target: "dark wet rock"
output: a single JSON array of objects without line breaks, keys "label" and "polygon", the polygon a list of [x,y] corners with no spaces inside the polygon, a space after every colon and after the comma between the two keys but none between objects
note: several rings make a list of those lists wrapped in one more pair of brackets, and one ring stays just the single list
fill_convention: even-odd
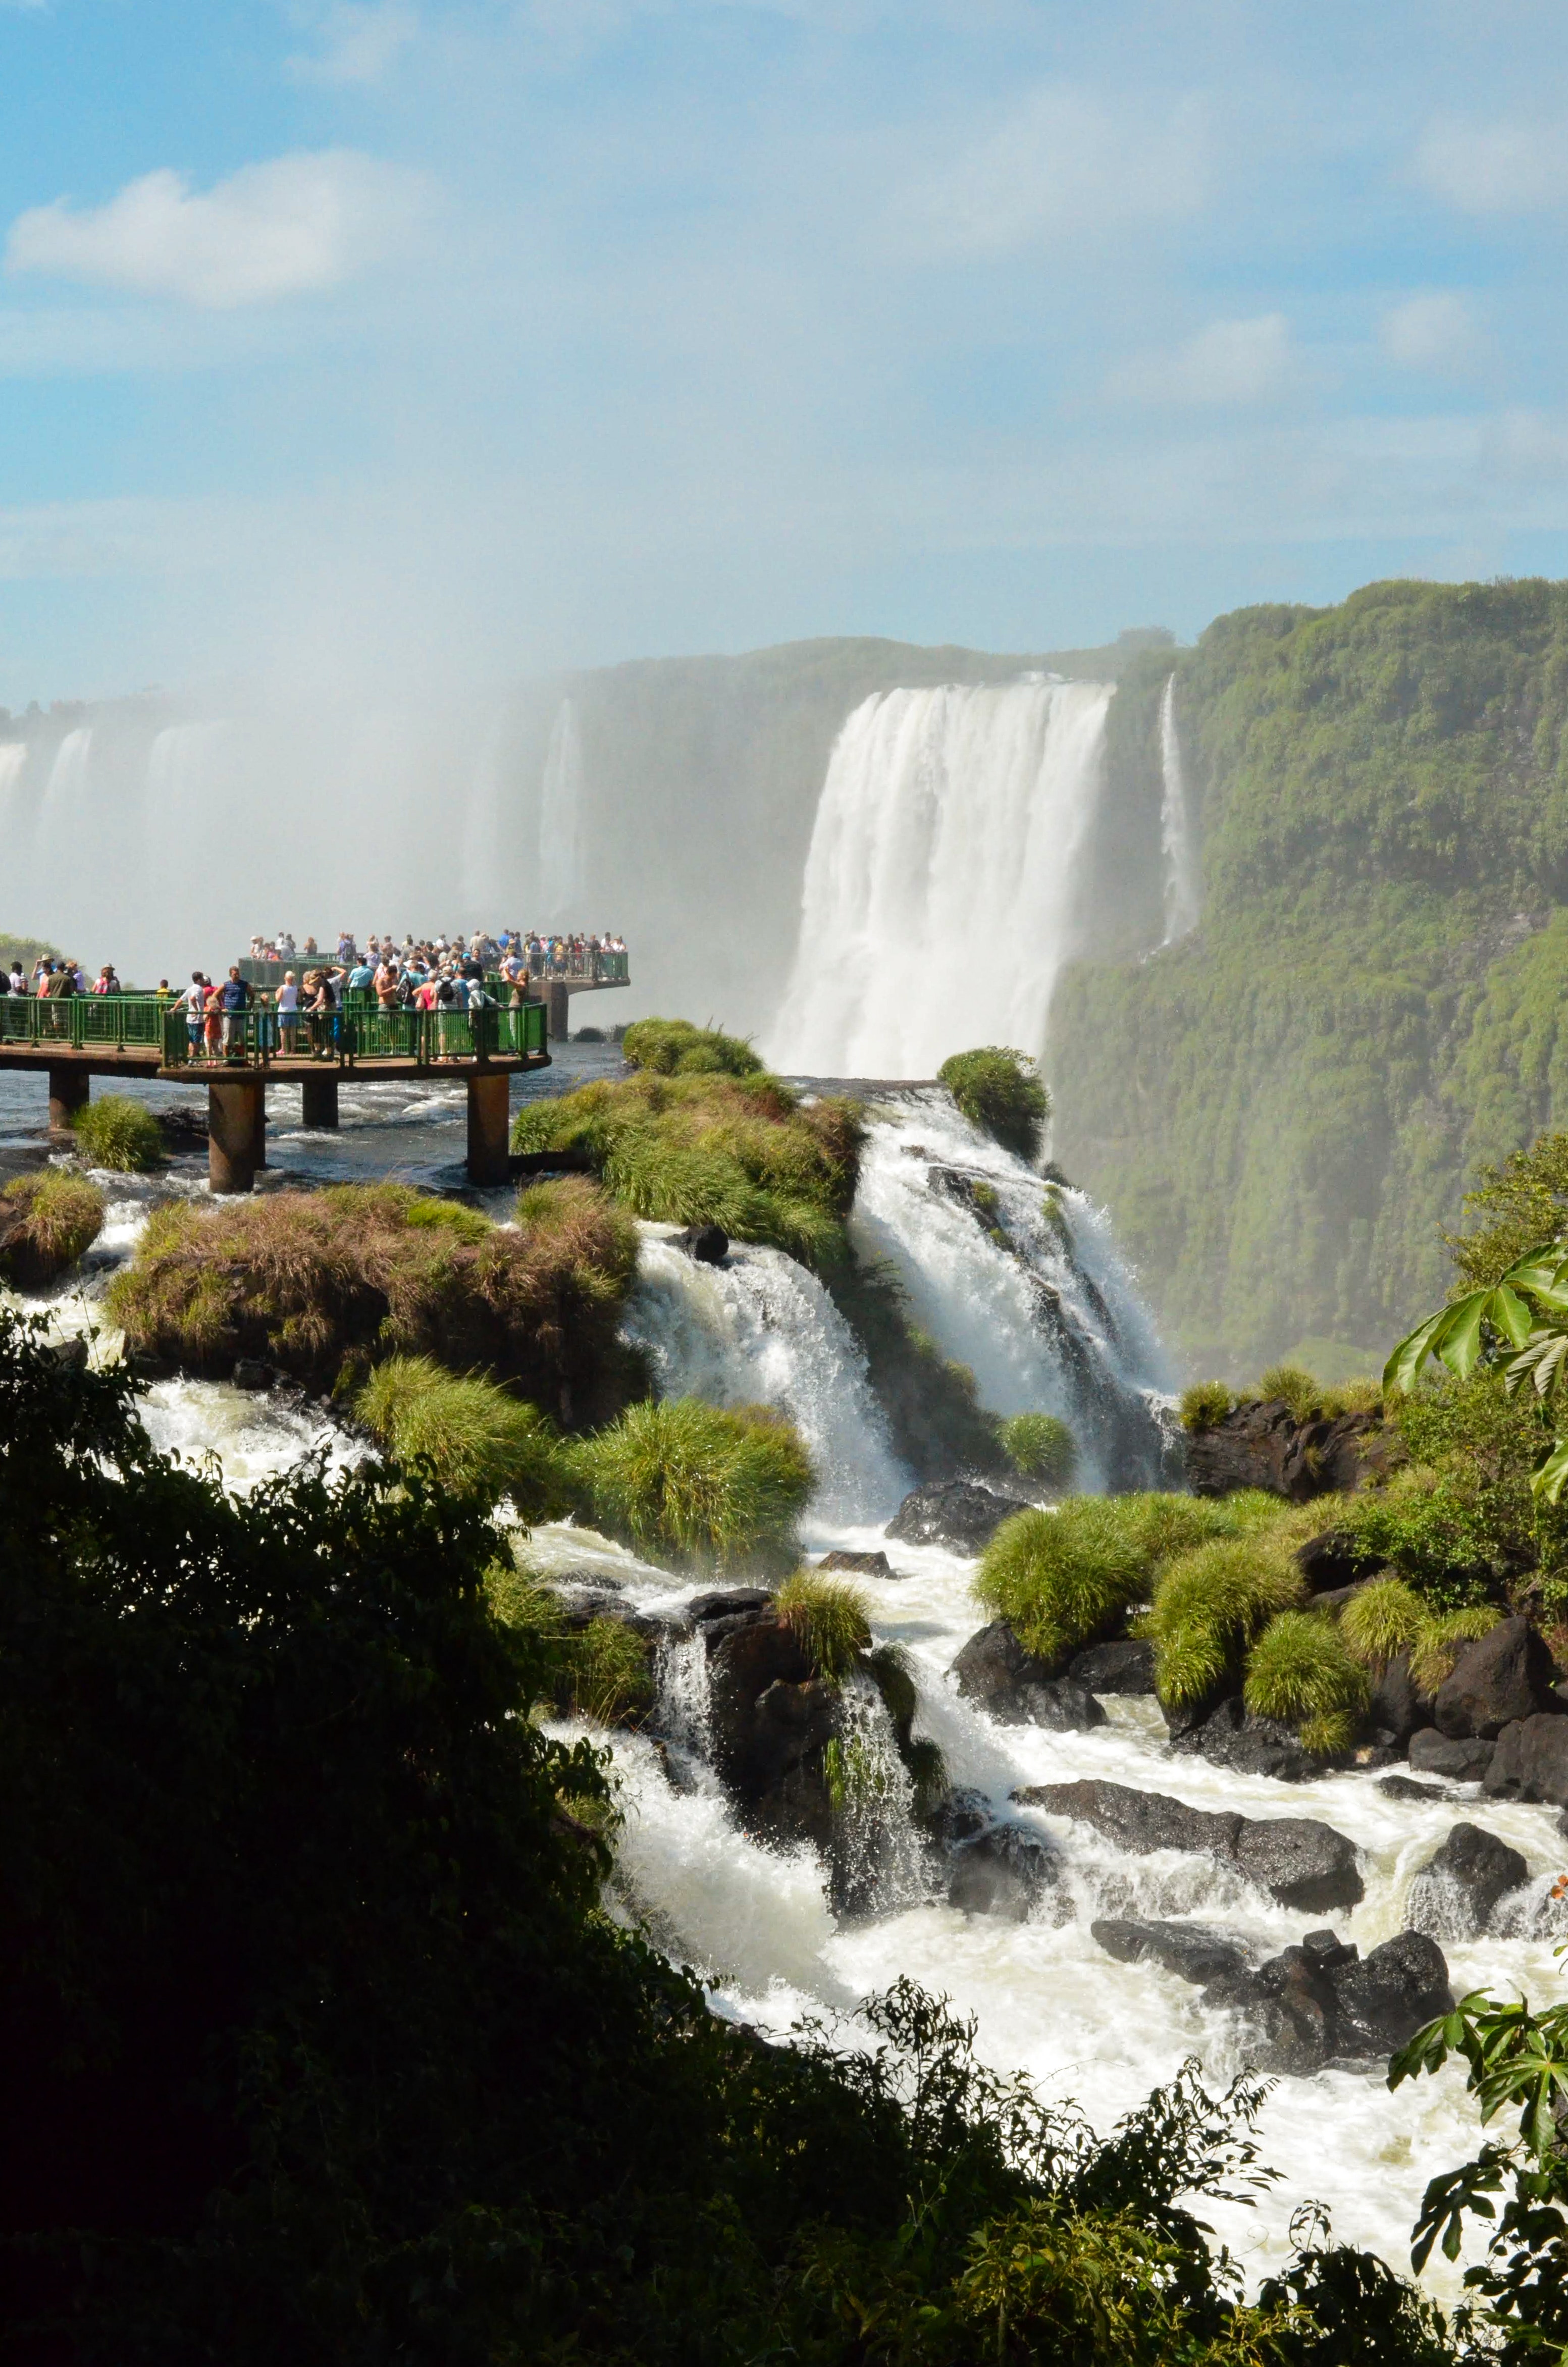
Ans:
[{"label": "dark wet rock", "polygon": [[1046,1664],[1029,1655],[1008,1623],[997,1620],[971,1637],[951,1665],[960,1693],[1005,1725],[1035,1724],[1056,1731],[1085,1729],[1106,1723],[1105,1712],[1087,1690],[1069,1678],[1052,1678]]},{"label": "dark wet rock", "polygon": [[265,1363],[252,1359],[241,1359],[236,1362],[232,1374],[233,1384],[240,1389],[252,1392],[260,1392],[267,1389],[273,1377],[273,1372]]},{"label": "dark wet rock", "polygon": [[885,1552],[835,1549],[824,1555],[816,1566],[820,1570],[829,1573],[853,1573],[881,1580],[891,1580],[900,1575],[892,1569]]},{"label": "dark wet rock", "polygon": [[1453,1740],[1444,1736],[1435,1727],[1419,1729],[1411,1738],[1408,1749],[1409,1764],[1414,1773],[1440,1776],[1451,1781],[1483,1781],[1493,1762],[1497,1745],[1479,1738]]},{"label": "dark wet rock", "polygon": [[1282,1400],[1256,1400],[1240,1405],[1216,1423],[1188,1434],[1185,1446],[1188,1483],[1196,1495],[1218,1496],[1250,1488],[1261,1489],[1297,1503],[1356,1488],[1368,1476],[1385,1467],[1388,1451],[1380,1411],[1346,1414],[1334,1420],[1300,1422]]},{"label": "dark wet rock", "polygon": [[1441,1785],[1423,1783],[1400,1774],[1387,1774],[1379,1778],[1377,1790],[1387,1796],[1403,1802],[1429,1802],[1442,1799],[1445,1795]]},{"label": "dark wet rock", "polygon": [[1088,1692],[1097,1695],[1145,1695],[1154,1692],[1153,1656],[1153,1645],[1145,1640],[1119,1639],[1095,1645],[1078,1653],[1069,1664],[1066,1676]]},{"label": "dark wet rock", "polygon": [[962,1555],[978,1557],[1002,1522],[1024,1508],[1019,1501],[967,1480],[943,1480],[927,1483],[908,1494],[886,1529],[886,1536],[898,1542],[925,1546],[937,1546]]},{"label": "dark wet rock", "polygon": [[1450,1674],[1437,1691],[1433,1724],[1451,1740],[1474,1737],[1495,1740],[1505,1726],[1553,1707],[1551,1693],[1556,1670],[1538,1629],[1526,1617],[1517,1616],[1498,1622],[1487,1634],[1461,1647]]},{"label": "dark wet rock", "polygon": [[1496,1744],[1492,1761],[1483,1779],[1484,1791],[1491,1796],[1568,1806],[1568,1718],[1557,1713],[1539,1714],[1505,1727]]},{"label": "dark wet rock", "polygon": [[1070,1678],[1060,1678],[1041,1686],[1028,1687],[1027,1694],[1028,1722],[1049,1730],[1061,1731],[1088,1730],[1107,1724],[1107,1713],[1094,1695]]},{"label": "dark wet rock", "polygon": [[1429,1935],[1407,1929],[1333,1976],[1338,2009],[1335,2054],[1352,2057],[1385,2057],[1403,2046],[1425,2023],[1453,2010],[1455,2002],[1442,1950]]},{"label": "dark wet rock", "polygon": [[771,1591],[758,1587],[706,1591],[691,1598],[685,1607],[687,1615],[692,1622],[700,1625],[721,1618],[745,1613],[766,1612],[772,1602]]},{"label": "dark wet rock", "polygon": [[1257,2068],[1304,2077],[1334,2060],[1369,2060],[1386,2057],[1434,2016],[1451,2010],[1454,2001],[1442,1953],[1428,1936],[1407,1931],[1360,1959],[1355,1945],[1342,1942],[1333,1931],[1318,1931],[1251,1972],[1221,1977],[1205,1988],[1203,2002],[1210,2010],[1237,2011],[1249,2025]]},{"label": "dark wet rock", "polygon": [[1013,1793],[1014,1801],[1088,1823],[1117,1846],[1137,1855],[1165,1848],[1208,1853],[1235,1865],[1250,1880],[1286,1905],[1318,1912],[1356,1905],[1364,1894],[1354,1843],[1335,1829],[1313,1818],[1247,1819],[1237,1813],[1200,1811],[1171,1797],[1103,1781],[1085,1781],[1020,1788]]},{"label": "dark wet rock", "polygon": [[1001,1822],[989,1825],[953,1851],[947,1892],[949,1903],[966,1912],[997,1916],[1015,1921],[1024,1921],[1044,1894],[1055,1886],[1060,1875],[1060,1860],[1053,1847],[1041,1836],[1016,1824]]},{"label": "dark wet rock", "polygon": [[1297,1550],[1294,1557],[1315,1598],[1348,1595],[1364,1584],[1380,1566],[1377,1560],[1344,1535],[1330,1530],[1304,1542]]},{"label": "dark wet rock", "polygon": [[716,1265],[723,1263],[728,1254],[730,1246],[729,1237],[721,1227],[712,1223],[689,1227],[671,1237],[671,1245],[681,1250],[696,1261]]},{"label": "dark wet rock", "polygon": [[1442,1845],[1411,1886],[1407,1912],[1411,1928],[1440,1939],[1471,1939],[1487,1931],[1499,1900],[1528,1879],[1526,1858],[1492,1832],[1463,1820],[1452,1826]]},{"label": "dark wet rock", "polygon": [[955,1786],[936,1805],[926,1819],[926,1828],[934,1843],[949,1849],[975,1837],[994,1820],[986,1795],[970,1787]]},{"label": "dark wet rock", "polygon": [[1250,1715],[1238,1695],[1221,1702],[1201,1724],[1182,1734],[1172,1734],[1172,1748],[1180,1754],[1200,1755],[1236,1772],[1271,1777],[1285,1782],[1303,1782],[1323,1773],[1325,1762],[1306,1750],[1290,1726]]},{"label": "dark wet rock", "polygon": [[1091,1935],[1104,1951],[1120,1962],[1153,1961],[1189,1983],[1203,1985],[1246,1971],[1251,1965],[1251,1953],[1241,1940],[1208,1926],[1173,1921],[1104,1918],[1091,1924]]},{"label": "dark wet rock", "polygon": [[1401,1654],[1389,1663],[1374,1686],[1369,1714],[1373,1729],[1386,1731],[1401,1747],[1407,1747],[1413,1736],[1418,1731],[1434,1726],[1434,1704],[1430,1697],[1419,1692],[1412,1678],[1409,1654]]},{"label": "dark wet rock", "polygon": [[85,1336],[81,1334],[69,1334],[41,1342],[43,1353],[66,1372],[85,1373],[89,1363],[89,1344]]},{"label": "dark wet rock", "polygon": [[721,1779],[747,1805],[759,1807],[774,1795],[780,1807],[799,1806],[789,1781],[815,1755],[813,1819],[826,1826],[827,1804],[820,1757],[836,1729],[833,1690],[813,1679],[810,1664],[793,1630],[778,1617],[748,1617],[725,1634],[710,1655],[712,1761]]}]

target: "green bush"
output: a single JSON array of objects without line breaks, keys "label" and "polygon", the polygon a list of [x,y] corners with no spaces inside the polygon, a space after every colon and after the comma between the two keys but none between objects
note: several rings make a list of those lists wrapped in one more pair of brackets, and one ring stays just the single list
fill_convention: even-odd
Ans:
[{"label": "green bush", "polygon": [[22,1289],[43,1289],[80,1260],[100,1232],[107,1206],[102,1192],[83,1176],[53,1168],[16,1179],[0,1192],[0,1274]]},{"label": "green bush", "polygon": [[985,1047],[950,1056],[937,1070],[938,1082],[947,1087],[962,1116],[1005,1148],[1031,1162],[1039,1154],[1051,1105],[1048,1091],[1040,1078],[1036,1062],[1024,1053],[1006,1048]]},{"label": "green bush", "polygon": [[810,1457],[794,1429],[766,1407],[724,1411],[690,1398],[634,1404],[613,1425],[579,1443],[572,1459],[598,1525],[655,1557],[667,1555],[699,1568],[733,1569],[750,1563],[775,1567],[794,1558],[794,1528],[815,1483]]},{"label": "green bush", "polygon": [[72,1127],[81,1154],[93,1168],[123,1172],[147,1172],[163,1164],[165,1157],[162,1132],[153,1113],[141,1104],[126,1095],[108,1093],[88,1103],[72,1117]]},{"label": "green bush", "polygon": [[1462,1646],[1487,1634],[1504,1615],[1494,1605],[1470,1605],[1429,1618],[1419,1634],[1412,1657],[1412,1676],[1419,1691],[1433,1694],[1453,1670]]},{"label": "green bush", "polygon": [[1158,1581],[1146,1626],[1153,1644],[1156,1687],[1160,1699],[1173,1709],[1196,1705],[1233,1675],[1239,1676],[1245,1653],[1268,1621],[1278,1612],[1296,1607],[1306,1592],[1305,1582],[1285,1538],[1266,1533],[1249,1536],[1217,1538],[1176,1556]]},{"label": "green bush", "polygon": [[1283,1400],[1297,1421],[1305,1421],[1317,1414],[1321,1407],[1323,1392],[1313,1377],[1300,1367],[1281,1364],[1268,1368],[1260,1376],[1256,1394],[1263,1401]]},{"label": "green bush", "polygon": [[1020,1474],[1056,1488],[1064,1488],[1071,1483],[1077,1458],[1076,1444],[1070,1427],[1056,1416],[1027,1411],[1002,1421],[1000,1433],[1002,1445],[1010,1462]]},{"label": "green bush", "polygon": [[1369,1701],[1370,1689],[1365,1670],[1335,1625],[1323,1614],[1295,1608],[1276,1614],[1254,1644],[1248,1660],[1243,1696],[1249,1713],[1294,1726],[1305,1748],[1327,1757],[1348,1750]]},{"label": "green bush", "polygon": [[1228,1385],[1215,1379],[1192,1384],[1183,1391],[1179,1403],[1179,1417],[1183,1428],[1189,1433],[1200,1432],[1217,1425],[1233,1410],[1237,1399]]},{"label": "green bush", "polygon": [[627,1065],[664,1075],[726,1074],[742,1077],[762,1073],[766,1065],[747,1042],[714,1029],[702,1029],[687,1021],[650,1017],[627,1027],[621,1048]]},{"label": "green bush", "polygon": [[428,1357],[394,1357],[377,1367],[356,1399],[356,1412],[396,1460],[406,1466],[425,1465],[439,1487],[493,1502],[508,1495],[521,1518],[549,1518],[569,1510],[573,1500],[565,1462],[552,1427],[532,1406],[518,1400],[488,1378],[453,1376]]},{"label": "green bush", "polygon": [[[791,1575],[777,1591],[773,1607],[792,1629],[815,1675],[837,1685],[872,1645],[869,1605],[864,1593],[846,1581],[802,1569]],[[889,1685],[894,1682],[895,1664],[884,1659],[882,1665]]]},{"label": "green bush", "polygon": [[1340,1614],[1340,1629],[1350,1650],[1362,1664],[1380,1675],[1396,1657],[1413,1652],[1430,1617],[1427,1605],[1405,1580],[1390,1573],[1369,1583],[1350,1597]]}]

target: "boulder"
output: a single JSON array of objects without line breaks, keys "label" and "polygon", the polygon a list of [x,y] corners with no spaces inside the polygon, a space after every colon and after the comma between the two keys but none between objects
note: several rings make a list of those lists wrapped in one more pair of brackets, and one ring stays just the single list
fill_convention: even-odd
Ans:
[{"label": "boulder", "polygon": [[949,1902],[966,1913],[993,1915],[1015,1921],[1025,1921],[1042,1895],[1056,1885],[1061,1869],[1058,1855],[1043,1837],[1020,1826],[1003,1822],[988,1825],[972,1839],[961,1842],[952,1852],[948,1890]]},{"label": "boulder", "polygon": [[1499,1622],[1490,1632],[1462,1647],[1451,1672],[1437,1692],[1433,1723],[1449,1740],[1474,1738],[1495,1740],[1506,1726],[1553,1707],[1551,1691],[1556,1670],[1540,1633],[1528,1618],[1516,1616]]},{"label": "boulder", "polygon": [[1399,1655],[1388,1664],[1374,1686],[1369,1714],[1373,1731],[1387,1733],[1397,1745],[1406,1748],[1415,1733],[1434,1725],[1434,1704],[1431,1698],[1418,1692],[1412,1678],[1409,1654]]},{"label": "boulder", "polygon": [[1226,1975],[1204,1988],[1203,2004],[1210,2010],[1238,2012],[1249,2025],[1257,2068],[1304,2077],[1334,2060],[1369,2060],[1387,2057],[1425,2022],[1453,2008],[1443,1954],[1429,1937],[1408,1930],[1360,1959],[1354,1945],[1341,1942],[1332,1931],[1319,1931],[1251,1972]]},{"label": "boulder", "polygon": [[973,1839],[994,1819],[987,1795],[973,1787],[954,1786],[934,1806],[926,1821],[931,1839],[941,1848],[951,1849],[960,1842]]},{"label": "boulder", "polygon": [[1568,1718],[1557,1713],[1540,1713],[1504,1727],[1483,1779],[1483,1789],[1491,1796],[1568,1806]]},{"label": "boulder", "polygon": [[1153,1645],[1145,1640],[1121,1639],[1094,1645],[1078,1653],[1070,1663],[1066,1674],[1075,1683],[1095,1695],[1142,1695],[1154,1693],[1153,1655]]},{"label": "boulder", "polygon": [[884,1551],[856,1551],[845,1549],[834,1549],[825,1554],[815,1567],[826,1573],[854,1573],[879,1580],[895,1579],[900,1574],[892,1570]]},{"label": "boulder", "polygon": [[996,1620],[970,1638],[951,1665],[959,1691],[1004,1725],[1032,1723],[1056,1730],[1087,1728],[1105,1723],[1105,1713],[1092,1694],[1070,1678],[1052,1678],[1046,1664],[1030,1656],[1008,1623]]},{"label": "boulder", "polygon": [[727,1257],[730,1245],[728,1235],[716,1223],[689,1226],[672,1237],[672,1246],[680,1249],[696,1261],[715,1265],[722,1264]]},{"label": "boulder", "polygon": [[271,1370],[265,1363],[253,1359],[239,1359],[234,1365],[232,1377],[234,1387],[248,1392],[264,1392],[269,1387],[273,1376]]},{"label": "boulder", "polygon": [[1287,1782],[1302,1782],[1324,1772],[1324,1762],[1306,1750],[1290,1726],[1248,1714],[1240,1696],[1233,1696],[1221,1702],[1202,1723],[1183,1733],[1172,1733],[1172,1748],[1180,1754],[1199,1755],[1243,1774],[1262,1775]]},{"label": "boulder", "polygon": [[757,1803],[813,1749],[824,1748],[833,1732],[831,1689],[813,1682],[811,1666],[792,1629],[777,1616],[745,1616],[731,1626],[709,1655],[713,1764],[722,1780],[744,1801]]},{"label": "boulder", "polygon": [[1337,2006],[1335,2054],[1353,2058],[1385,2057],[1405,2044],[1422,2025],[1454,2010],[1455,2000],[1442,1951],[1429,1935],[1410,1929],[1373,1949],[1365,1959],[1348,1965],[1331,1975]]},{"label": "boulder", "polygon": [[1088,1823],[1117,1846],[1137,1855],[1165,1848],[1210,1854],[1235,1865],[1247,1878],[1285,1904],[1316,1912],[1358,1904],[1364,1893],[1354,1844],[1331,1826],[1308,1818],[1247,1819],[1237,1813],[1198,1810],[1172,1797],[1091,1778],[1073,1783],[1021,1787],[1011,1795],[1016,1802]]},{"label": "boulder", "polygon": [[1379,1778],[1377,1787],[1379,1792],[1391,1798],[1404,1802],[1427,1802],[1442,1799],[1445,1795],[1441,1785],[1423,1783],[1400,1774],[1387,1774]]},{"label": "boulder", "polygon": [[1249,1488],[1262,1489],[1299,1504],[1327,1493],[1355,1489],[1370,1472],[1383,1468],[1388,1455],[1380,1411],[1348,1414],[1331,1421],[1299,1421],[1283,1400],[1255,1400],[1240,1405],[1216,1423],[1187,1435],[1186,1449],[1187,1478],[1194,1494],[1217,1496]]},{"label": "boulder", "polygon": [[1208,1926],[1174,1921],[1125,1919],[1103,1919],[1091,1923],[1091,1935],[1104,1951],[1120,1962],[1151,1960],[1187,1982],[1201,1985],[1247,1971],[1252,1955],[1243,1941]]},{"label": "boulder", "polygon": [[1435,1775],[1460,1782],[1482,1781],[1488,1774],[1497,1746],[1492,1742],[1478,1738],[1454,1740],[1443,1736],[1435,1727],[1419,1729],[1411,1738],[1408,1750],[1409,1765],[1415,1773]]},{"label": "boulder", "polygon": [[908,1544],[940,1546],[962,1555],[977,1557],[1003,1521],[1024,1508],[1019,1501],[967,1480],[931,1481],[910,1492],[884,1531],[889,1538]]},{"label": "boulder", "polygon": [[1463,1940],[1477,1937],[1488,1930],[1499,1900],[1528,1879],[1525,1856],[1494,1834],[1471,1823],[1460,1821],[1452,1827],[1438,1851],[1412,1884],[1406,1912],[1411,1929],[1441,1939]]},{"label": "boulder", "polygon": [[1332,1530],[1311,1538],[1297,1549],[1295,1558],[1312,1594],[1321,1598],[1347,1595],[1367,1580],[1379,1566],[1376,1560],[1345,1536]]}]

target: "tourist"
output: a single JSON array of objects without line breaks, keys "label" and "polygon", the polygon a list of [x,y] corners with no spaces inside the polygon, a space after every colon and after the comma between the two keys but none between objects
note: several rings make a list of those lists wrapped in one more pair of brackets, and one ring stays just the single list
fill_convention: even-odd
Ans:
[{"label": "tourist", "polygon": [[286,1056],[292,1057],[297,1053],[300,1019],[300,991],[293,968],[289,968],[278,991],[276,1004],[280,1049]]},{"label": "tourist", "polygon": [[223,1049],[225,1058],[231,1060],[244,1056],[245,1033],[244,1015],[252,1002],[252,990],[236,965],[230,968],[227,980],[220,991],[223,1013]]},{"label": "tourist", "polygon": [[215,1062],[221,1059],[223,1024],[223,1006],[222,989],[209,977],[204,982],[203,1014],[204,1056],[207,1061]]},{"label": "tourist", "polygon": [[92,986],[91,992],[97,996],[118,995],[122,991],[112,963],[105,963],[101,968],[98,977]]},{"label": "tourist", "polygon": [[159,980],[156,990],[156,998],[161,1009],[167,1009],[173,998],[169,980],[165,977]]},{"label": "tourist", "polygon": [[28,991],[26,975],[20,957],[17,955],[11,961],[7,991],[13,997],[26,999]]},{"label": "tourist", "polygon": [[358,997],[369,994],[373,986],[376,973],[375,968],[368,957],[360,957],[355,958],[347,971],[345,983],[348,992]]},{"label": "tourist", "polygon": [[331,1058],[335,1048],[338,1032],[338,1000],[334,974],[322,967],[305,980],[306,990],[312,996],[308,1008],[311,1027],[312,1058]]},{"label": "tourist", "polygon": [[205,988],[201,971],[192,970],[190,986],[183,990],[176,1001],[186,1013],[189,1059],[193,1063],[199,1058],[202,1036]]}]

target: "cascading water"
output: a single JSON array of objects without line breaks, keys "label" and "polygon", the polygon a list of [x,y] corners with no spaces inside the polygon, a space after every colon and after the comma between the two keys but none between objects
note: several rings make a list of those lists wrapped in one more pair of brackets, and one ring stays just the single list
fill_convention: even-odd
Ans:
[{"label": "cascading water", "polygon": [[1005,686],[898,690],[869,697],[848,718],[833,749],[806,862],[800,934],[791,980],[767,1046],[774,1066],[795,1074],[888,1077],[929,1075],[948,1054],[981,1041],[1040,1047],[1056,975],[1072,948],[1076,923],[1076,859],[1101,787],[1108,686],[1027,680]]},{"label": "cascading water", "polygon": [[1196,928],[1200,913],[1201,883],[1175,711],[1175,674],[1166,678],[1160,708],[1159,728],[1162,776],[1161,837],[1164,866],[1164,946],[1174,945]]},{"label": "cascading water", "polygon": [[548,922],[571,922],[581,885],[581,822],[583,764],[580,730],[574,702],[568,697],[562,701],[552,725],[541,784],[539,825],[539,886]]}]

